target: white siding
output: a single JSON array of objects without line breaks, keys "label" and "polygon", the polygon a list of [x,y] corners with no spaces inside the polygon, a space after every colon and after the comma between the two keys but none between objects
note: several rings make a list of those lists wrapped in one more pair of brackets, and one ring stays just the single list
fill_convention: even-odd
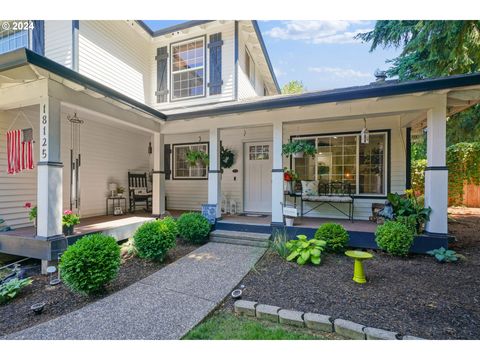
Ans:
[{"label": "white siding", "polygon": [[[23,171],[17,174],[8,175],[7,170],[6,141],[6,130],[10,130],[30,128],[32,127],[28,121],[21,117],[13,124],[14,119],[18,116],[19,111],[13,109],[12,111],[0,112],[0,218],[4,219],[7,225],[13,228],[23,227],[32,225],[28,218],[28,210],[23,207],[26,202],[31,202],[34,206],[36,203],[36,192],[37,174],[36,167],[32,170]],[[37,142],[34,146],[38,146],[38,132],[39,112],[35,107],[23,108],[23,111],[33,125],[34,140]],[[34,155],[38,154],[34,147]],[[34,161],[39,160],[34,157]]]},{"label": "white siding", "polygon": [[[161,36],[153,39],[153,45],[150,50],[149,61],[150,59],[150,80],[152,87],[151,95],[147,100],[150,106],[160,110],[164,110],[179,107],[186,107],[210,103],[233,100],[234,98],[234,74],[235,70],[234,61],[234,22],[230,21],[222,25],[221,23],[211,24],[204,30],[194,30],[183,33],[176,34],[170,37]],[[157,103],[155,93],[157,86],[157,64],[155,59],[157,48],[168,46],[168,51],[170,55],[170,44],[185,40],[203,36],[206,36],[206,44],[208,45],[210,35],[218,32],[222,33],[223,46],[222,47],[222,78],[223,82],[221,94],[213,95],[209,95],[208,87],[206,87],[206,96],[197,98],[179,100],[171,102]],[[209,74],[209,52],[207,48],[206,54],[205,69],[205,78],[206,84],[208,84]],[[168,69],[168,88],[170,91],[170,60],[169,58]],[[168,97],[170,100],[170,92]]]},{"label": "white siding", "polygon": [[71,68],[72,66],[72,21],[60,20],[47,20],[45,23],[45,56],[55,61],[64,66]]},{"label": "white siding", "polygon": [[[99,117],[83,114],[79,111],[78,116],[86,122],[81,126],[81,151],[82,163],[80,168],[81,216],[85,217],[105,214],[105,198],[109,194],[108,184],[112,182],[124,187],[128,193],[128,170],[149,171],[148,141],[151,141],[151,135],[137,132],[137,131],[104,121]],[[63,189],[63,201],[65,210],[69,208],[70,160],[70,125],[66,117],[68,112],[62,112],[62,160],[64,164]]]},{"label": "white siding", "polygon": [[[256,52],[252,51],[251,44],[246,43],[244,34],[241,30],[239,33],[239,47],[238,70],[238,98],[241,99],[255,97],[264,95],[264,84],[261,73],[259,69],[258,60],[256,61],[254,53]],[[252,58],[252,60],[255,64],[255,86],[253,86],[246,71],[246,47],[247,47]]]},{"label": "white siding", "polygon": [[148,95],[151,91],[149,82],[150,76],[150,61],[149,56],[151,47],[148,39],[143,37],[135,31],[127,21],[80,21],[79,32],[79,72],[116,90],[132,98],[145,103]]},{"label": "white siding", "polygon": [[[243,143],[253,141],[272,141],[272,128],[267,126],[242,129],[227,129],[221,131],[221,139],[223,146],[232,149],[235,155],[235,161],[232,168],[224,170],[222,177],[222,195],[229,199],[237,200],[238,211],[243,211],[244,172],[243,159]],[[391,191],[402,193],[405,189],[405,130],[400,128],[398,117],[368,119],[368,127],[371,131],[376,130],[385,130],[390,129],[391,133],[390,155],[391,163]],[[207,180],[168,180],[166,184],[167,196],[167,204],[169,209],[200,209],[201,204],[207,202]],[[283,143],[288,142],[291,135],[305,135],[360,131],[363,126],[363,119],[351,120],[303,123],[291,123],[284,126],[284,136]],[[354,218],[359,219],[367,219],[371,214],[371,203],[383,203],[386,199],[356,199]],[[165,135],[165,144],[197,142],[200,135],[203,142],[208,140],[208,133],[173,135]],[[306,216],[339,218],[344,215],[325,204],[316,211],[313,211]],[[304,212],[312,207],[312,203],[305,203]],[[284,166],[289,167],[289,159],[284,157]],[[232,169],[238,169],[238,173],[233,173]]]}]

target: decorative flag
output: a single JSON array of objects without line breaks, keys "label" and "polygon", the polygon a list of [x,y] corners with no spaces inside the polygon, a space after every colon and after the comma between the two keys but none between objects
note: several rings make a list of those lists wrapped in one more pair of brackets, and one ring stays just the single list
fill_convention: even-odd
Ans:
[{"label": "decorative flag", "polygon": [[13,130],[7,132],[7,168],[8,174],[18,173],[24,170],[34,169],[33,156],[33,142],[31,139],[28,141],[23,141],[22,137],[22,130]]}]

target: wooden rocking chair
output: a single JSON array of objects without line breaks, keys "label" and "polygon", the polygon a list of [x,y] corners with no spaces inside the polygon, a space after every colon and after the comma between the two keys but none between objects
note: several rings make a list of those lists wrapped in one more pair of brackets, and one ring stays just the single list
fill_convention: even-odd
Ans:
[{"label": "wooden rocking chair", "polygon": [[147,174],[145,173],[140,174],[132,173],[128,172],[129,196],[129,211],[133,213],[138,205],[143,206],[145,211],[151,211],[152,199],[152,193],[148,189]]}]

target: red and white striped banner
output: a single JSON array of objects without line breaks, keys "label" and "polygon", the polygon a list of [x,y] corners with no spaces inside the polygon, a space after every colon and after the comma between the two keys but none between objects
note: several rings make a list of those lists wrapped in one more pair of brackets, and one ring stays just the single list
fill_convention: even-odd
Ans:
[{"label": "red and white striped banner", "polygon": [[33,154],[33,141],[22,141],[22,130],[13,130],[7,132],[7,154],[8,174],[18,173],[24,170],[34,169]]}]

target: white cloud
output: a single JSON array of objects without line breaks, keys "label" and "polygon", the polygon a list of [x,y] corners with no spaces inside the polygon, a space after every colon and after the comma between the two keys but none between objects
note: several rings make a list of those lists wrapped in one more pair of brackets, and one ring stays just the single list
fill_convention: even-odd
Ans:
[{"label": "white cloud", "polygon": [[286,73],[286,72],[281,69],[281,68],[274,66],[273,67],[274,72],[276,76],[277,77],[281,77],[287,74]]},{"label": "white cloud", "polygon": [[323,67],[309,67],[308,70],[312,72],[330,74],[336,77],[343,78],[366,78],[374,76],[371,74],[352,69],[348,68],[331,67],[327,67],[321,66]]},{"label": "white cloud", "polygon": [[354,37],[357,33],[370,31],[371,29],[366,28],[350,29],[351,26],[355,25],[359,26],[368,23],[363,21],[347,21],[340,20],[336,21],[287,21],[283,22],[283,26],[277,26],[265,32],[269,37],[285,40],[297,40],[304,41],[308,43],[319,44],[334,44],[357,43],[361,40],[355,40]]}]

